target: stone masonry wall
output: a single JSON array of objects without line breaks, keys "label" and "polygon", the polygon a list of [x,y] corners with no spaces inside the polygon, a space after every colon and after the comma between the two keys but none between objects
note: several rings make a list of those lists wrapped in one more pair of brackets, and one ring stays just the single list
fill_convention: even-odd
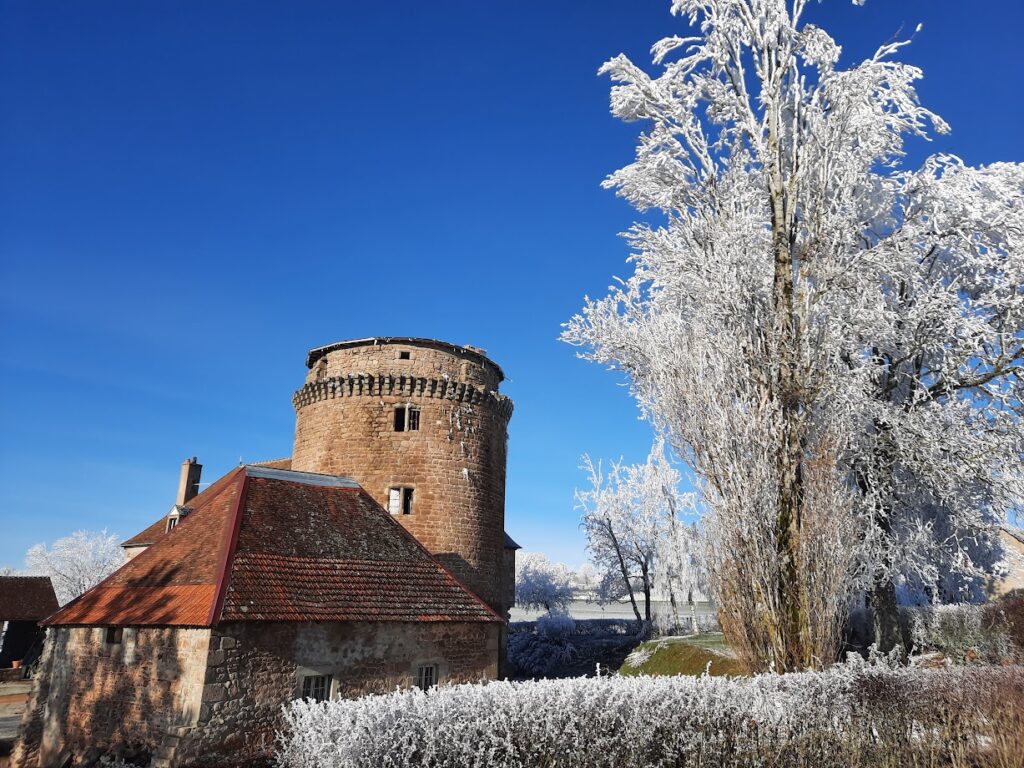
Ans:
[{"label": "stone masonry wall", "polygon": [[412,685],[417,665],[438,664],[440,684],[495,679],[499,626],[495,623],[420,622],[416,623],[249,623],[224,623],[213,631],[199,726],[177,746],[175,765],[238,765],[267,756],[272,749],[282,704],[300,697],[303,675],[333,675],[333,696],[349,697]]},{"label": "stone masonry wall", "polygon": [[[387,509],[389,488],[402,486],[414,488],[412,513],[396,517],[433,554],[461,580],[503,615],[508,607],[502,586],[504,507],[508,421],[512,410],[511,401],[496,392],[501,376],[496,366],[480,356],[430,343],[378,343],[333,350],[312,365],[303,388],[292,398],[297,412],[292,470],[350,475]],[[394,431],[395,406],[412,404],[420,409],[419,431]]]},{"label": "stone masonry wall", "polygon": [[15,767],[22,768],[57,765],[67,754],[79,758],[88,750],[104,750],[120,746],[143,746],[155,752],[171,727],[194,723],[199,714],[210,636],[210,630],[183,628],[124,628],[121,644],[107,644],[103,627],[57,627],[48,629],[46,645],[28,710],[24,717]]}]

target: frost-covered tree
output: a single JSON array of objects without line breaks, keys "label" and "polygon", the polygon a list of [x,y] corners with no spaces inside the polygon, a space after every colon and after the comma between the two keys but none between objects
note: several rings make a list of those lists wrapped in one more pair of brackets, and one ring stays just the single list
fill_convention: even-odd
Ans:
[{"label": "frost-covered tree", "polygon": [[948,154],[931,157],[918,169],[904,168],[904,140],[947,130],[945,122],[920,105],[913,85],[922,72],[892,59],[905,42],[887,43],[866,61],[839,68],[840,47],[827,32],[803,20],[808,0],[674,0],[671,11],[688,18],[694,35],[661,39],[652,49],[661,73],[654,78],[620,54],[601,68],[613,78],[612,111],[623,120],[648,122],[634,161],[605,182],[642,211],[660,211],[664,224],[633,226],[634,274],[568,322],[563,339],[583,348],[583,356],[625,370],[643,411],[694,469],[707,513],[709,579],[725,630],[752,668],[813,668],[831,662],[851,590],[868,591],[882,648],[896,645],[896,584],[932,566],[935,551],[964,578],[978,577],[989,565],[974,558],[977,542],[992,538],[992,524],[1021,503],[1024,369],[1024,166],[1004,162],[974,169]]},{"label": "frost-covered tree", "polygon": [[55,541],[50,549],[44,544],[36,544],[28,550],[25,559],[25,571],[32,575],[50,576],[59,603],[63,605],[77,597],[100,582],[124,563],[124,555],[116,535],[108,535],[106,531],[94,532],[81,530]]},{"label": "frost-covered tree", "polygon": [[[666,557],[666,567],[662,569],[674,609],[676,605],[675,589],[684,587],[680,579],[689,573],[684,562],[683,549],[686,545],[685,524],[679,516],[692,508],[692,495],[679,492],[679,472],[666,460],[663,444],[658,440],[644,465],[613,464],[606,477],[599,463],[595,464],[589,456],[583,456],[583,468],[587,473],[591,488],[576,491],[577,505],[582,511],[582,523],[588,542],[588,548],[601,576],[599,595],[604,600],[628,597],[637,620],[651,621],[651,594],[656,575],[656,565],[660,553]],[[637,593],[643,594],[644,609],[642,617],[637,600]]]},{"label": "frost-covered tree", "polygon": [[543,553],[519,553],[516,558],[516,572],[515,593],[516,603],[520,608],[533,609],[542,608],[548,612],[564,610],[573,598],[575,590],[573,582],[574,574],[566,565],[559,563],[551,563]]}]

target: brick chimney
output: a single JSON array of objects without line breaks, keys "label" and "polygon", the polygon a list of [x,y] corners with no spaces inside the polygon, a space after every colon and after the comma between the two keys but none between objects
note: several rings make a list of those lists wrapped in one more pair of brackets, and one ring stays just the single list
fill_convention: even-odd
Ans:
[{"label": "brick chimney", "polygon": [[176,506],[184,506],[193,498],[198,494],[202,467],[197,461],[197,457],[193,457],[183,462],[181,469],[179,484],[176,500]]}]

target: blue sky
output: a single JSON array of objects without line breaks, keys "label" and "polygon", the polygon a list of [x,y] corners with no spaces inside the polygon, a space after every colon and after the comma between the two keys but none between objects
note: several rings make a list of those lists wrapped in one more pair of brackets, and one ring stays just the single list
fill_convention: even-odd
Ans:
[{"label": "blue sky", "polygon": [[[238,463],[289,455],[294,419],[289,396],[303,382],[305,350],[336,340],[377,335],[421,335],[484,347],[509,375],[503,389],[517,402],[510,433],[506,528],[524,546],[576,565],[586,559],[573,500],[580,454],[640,461],[651,439],[619,377],[580,360],[558,338],[561,323],[628,269],[620,233],[634,218],[629,206],[598,186],[604,176],[630,160],[638,127],[619,124],[607,113],[607,80],[595,76],[599,64],[622,50],[641,63],[656,38],[686,31],[665,0],[391,3],[64,2],[3,0],[0,4],[0,450],[0,564],[20,565],[26,548],[85,527],[131,535],[165,512],[173,500],[180,461],[197,454],[210,481]],[[924,25],[903,58],[925,68],[921,99],[950,122],[954,133],[911,152],[954,151],[971,164],[1023,159],[1024,83],[1019,37],[1024,11],[1016,0],[973,3],[870,0],[864,8],[833,0],[810,11],[844,46],[844,64],[867,55],[880,43]]]}]

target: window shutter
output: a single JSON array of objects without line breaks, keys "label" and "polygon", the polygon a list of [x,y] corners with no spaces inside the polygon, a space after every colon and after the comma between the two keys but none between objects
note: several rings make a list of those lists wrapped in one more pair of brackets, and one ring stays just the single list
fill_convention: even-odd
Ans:
[{"label": "window shutter", "polygon": [[391,488],[389,491],[389,496],[388,509],[390,513],[396,515],[401,512],[401,489],[397,488]]}]

